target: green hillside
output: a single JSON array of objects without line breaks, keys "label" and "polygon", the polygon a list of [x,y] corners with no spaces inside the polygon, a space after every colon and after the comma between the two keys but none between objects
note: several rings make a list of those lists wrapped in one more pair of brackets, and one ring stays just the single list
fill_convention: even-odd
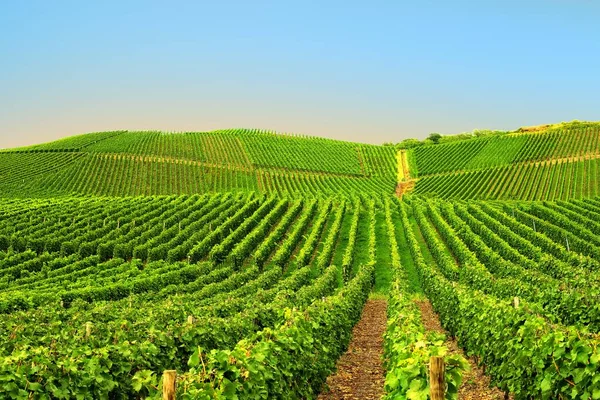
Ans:
[{"label": "green hillside", "polygon": [[[129,196],[159,194],[188,194],[234,190],[249,190],[266,193],[297,193],[317,195],[357,192],[392,193],[396,184],[395,150],[391,147],[367,145],[326,139],[284,135],[248,130],[234,130],[202,133],[120,132],[95,133],[78,136],[51,143],[0,152],[0,188],[5,196],[90,195]],[[23,173],[22,167],[38,172],[33,177]]]},{"label": "green hillside", "polygon": [[410,161],[410,176],[416,178],[414,193],[435,195],[444,198],[471,199],[496,199],[547,200],[590,197],[598,195],[597,184],[599,172],[597,166],[600,155],[600,123],[572,123],[533,132],[517,132],[499,136],[493,136],[419,147],[409,150],[407,156]]},{"label": "green hillside", "polygon": [[[386,400],[430,397],[430,357],[441,357],[445,365],[445,398],[589,399],[598,397],[600,360],[600,262],[599,123],[572,123],[478,137],[447,138],[436,144],[427,140],[411,150],[244,129],[191,133],[133,132],[122,131],[86,134],[35,146],[0,151],[0,399],[162,399],[164,374],[177,373],[176,399],[314,399],[327,388],[327,378],[336,372],[336,363],[347,350],[383,363],[380,378],[360,376],[378,387]],[[365,350],[362,343],[351,345],[357,322],[378,347]],[[365,312],[375,302],[383,302],[380,324]],[[364,370],[339,364],[340,373],[353,378]],[[474,385],[485,373],[485,385]]]}]

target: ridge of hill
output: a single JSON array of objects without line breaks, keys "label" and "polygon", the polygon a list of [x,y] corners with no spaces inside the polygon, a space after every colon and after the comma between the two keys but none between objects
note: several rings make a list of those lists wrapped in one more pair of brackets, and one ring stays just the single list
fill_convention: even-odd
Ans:
[{"label": "ridge of hill", "polygon": [[237,190],[248,190],[269,193],[335,194],[341,192],[393,192],[396,182],[395,148],[389,147],[347,142],[321,138],[277,134],[255,130],[233,130],[192,133],[132,132],[125,131],[94,133],[76,136],[45,144],[0,151],[0,187],[5,195],[21,196],[65,195],[69,194],[127,196],[158,194],[188,194]]},{"label": "ridge of hill", "polygon": [[112,131],[79,135],[48,143],[0,151],[0,190],[5,197],[85,195],[120,196],[189,194],[230,191],[253,191],[261,193],[302,194],[325,196],[356,193],[369,194],[395,194],[402,196],[408,193],[452,199],[488,199],[547,200],[592,197],[598,195],[598,163],[600,159],[600,123],[578,123],[523,128],[508,134],[487,136],[402,149],[307,136],[283,134],[257,130],[242,129],[181,133]]},{"label": "ridge of hill", "polygon": [[411,176],[416,177],[414,184],[414,194],[426,194],[447,198],[470,199],[474,198],[485,199],[546,200],[591,197],[597,195],[598,167],[600,156],[600,123],[577,123],[552,125],[540,129],[527,128],[507,135],[491,136],[441,144],[417,147],[407,151]]}]

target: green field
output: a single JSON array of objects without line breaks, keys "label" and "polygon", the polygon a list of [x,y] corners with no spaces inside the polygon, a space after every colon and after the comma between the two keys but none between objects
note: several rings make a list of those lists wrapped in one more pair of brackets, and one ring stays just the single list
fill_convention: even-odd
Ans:
[{"label": "green field", "polygon": [[[448,337],[457,337],[458,345],[483,368],[492,385],[516,399],[600,398],[600,306],[600,205],[598,175],[600,124],[565,124],[534,132],[514,132],[435,144],[425,143],[407,150],[408,174],[398,174],[398,148],[244,129],[193,133],[125,132],[90,133],[32,147],[0,150],[0,399],[161,399],[163,370],[177,370],[179,399],[316,398],[352,339],[352,330],[370,296],[386,298],[388,322],[383,345],[386,399],[429,399],[428,364],[432,355],[446,359],[447,399],[455,399],[469,361],[448,351]],[[434,308],[447,335],[425,327],[417,302],[427,299]],[[413,183],[415,188],[396,196],[398,184]]]}]

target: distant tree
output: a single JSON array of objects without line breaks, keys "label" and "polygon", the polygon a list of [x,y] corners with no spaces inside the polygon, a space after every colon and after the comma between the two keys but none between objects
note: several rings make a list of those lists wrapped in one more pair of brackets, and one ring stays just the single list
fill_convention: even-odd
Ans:
[{"label": "distant tree", "polygon": [[428,137],[427,139],[432,140],[430,141],[437,145],[442,137],[442,135],[438,133],[431,133]]},{"label": "distant tree", "polygon": [[397,147],[401,149],[408,149],[423,145],[424,143],[417,139],[412,138],[408,138],[399,143]]}]

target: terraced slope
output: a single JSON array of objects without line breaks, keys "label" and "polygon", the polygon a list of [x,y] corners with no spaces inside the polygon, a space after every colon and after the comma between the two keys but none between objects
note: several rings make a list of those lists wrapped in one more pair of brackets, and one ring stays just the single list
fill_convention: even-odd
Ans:
[{"label": "terraced slope", "polygon": [[[394,190],[396,179],[395,150],[391,147],[377,146],[248,130],[233,130],[203,133],[117,132],[96,133],[78,136],[51,143],[0,152],[0,188],[5,196],[92,195],[124,196],[147,195],[188,194],[237,190],[248,190],[266,193],[328,195],[354,192],[389,193]],[[34,174],[22,174],[22,167],[38,172]]]},{"label": "terraced slope", "polygon": [[472,199],[498,199],[547,200],[592,197],[598,194],[597,189],[598,171],[597,164],[600,157],[600,124],[587,123],[566,125],[535,133],[516,133],[500,136],[487,137],[444,144],[419,147],[410,151],[409,160],[413,160],[409,169],[413,177],[417,177],[414,194],[434,194],[443,198]]}]

